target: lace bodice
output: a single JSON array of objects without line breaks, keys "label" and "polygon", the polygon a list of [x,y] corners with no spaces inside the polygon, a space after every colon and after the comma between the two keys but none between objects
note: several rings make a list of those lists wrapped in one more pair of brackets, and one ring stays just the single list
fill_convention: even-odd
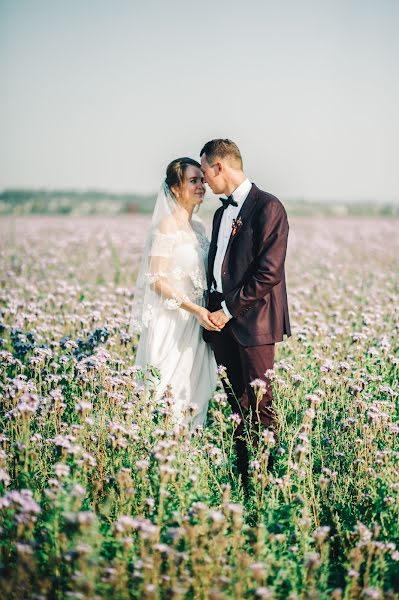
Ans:
[{"label": "lace bodice", "polygon": [[[154,237],[150,255],[154,259],[150,261],[150,269],[148,275],[149,280],[152,284],[159,276],[167,277],[170,283],[175,285],[176,288],[187,293],[202,293],[206,288],[206,273],[205,266],[209,243],[205,236],[199,233],[180,231],[166,234],[156,231]],[[161,271],[156,270],[158,264],[163,266]],[[162,260],[156,261],[159,256]]]}]

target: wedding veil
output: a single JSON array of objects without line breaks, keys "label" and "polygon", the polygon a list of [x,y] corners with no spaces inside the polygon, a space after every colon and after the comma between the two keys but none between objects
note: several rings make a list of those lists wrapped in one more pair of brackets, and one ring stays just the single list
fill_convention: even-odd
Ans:
[{"label": "wedding veil", "polygon": [[164,179],[160,188],[152,216],[150,228],[146,240],[136,281],[129,328],[129,334],[142,333],[143,326],[147,326],[153,315],[153,309],[162,302],[169,308],[176,308],[185,299],[176,292],[170,295],[170,285],[168,295],[163,298],[154,292],[153,285],[157,279],[162,278],[166,281],[173,270],[173,253],[169,241],[177,233],[192,234],[198,229],[204,231],[201,219],[194,214],[190,222],[182,217],[184,210],[178,203]]}]

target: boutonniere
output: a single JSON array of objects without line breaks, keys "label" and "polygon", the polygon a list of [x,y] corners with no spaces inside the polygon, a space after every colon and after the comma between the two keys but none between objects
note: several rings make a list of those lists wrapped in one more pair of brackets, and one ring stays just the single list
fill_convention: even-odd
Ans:
[{"label": "boutonniere", "polygon": [[235,236],[237,232],[242,225],[243,223],[241,217],[236,218],[238,219],[233,219],[232,224],[232,228],[231,235],[234,236]]}]

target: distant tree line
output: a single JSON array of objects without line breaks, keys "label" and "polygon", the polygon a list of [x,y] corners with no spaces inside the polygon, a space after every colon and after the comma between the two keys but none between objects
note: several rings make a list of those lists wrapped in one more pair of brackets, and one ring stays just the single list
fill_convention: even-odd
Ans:
[{"label": "distant tree line", "polygon": [[[93,190],[82,191],[72,190],[47,190],[9,189],[0,193],[0,215],[55,214],[62,215],[112,215],[132,213],[151,213],[154,207],[156,199],[156,194],[143,195],[139,194],[119,194]],[[399,203],[386,203],[368,200],[360,201],[324,200],[320,201],[301,199],[282,199],[289,215],[296,216],[374,216],[399,217]],[[218,207],[218,200],[214,198],[206,201],[201,208],[202,215],[213,212]]]},{"label": "distant tree line", "polygon": [[134,194],[119,194],[93,190],[82,191],[70,190],[40,190],[18,189],[9,189],[0,193],[0,214],[74,214],[81,215],[100,214],[141,213],[152,212],[157,197],[153,194],[146,195]]}]

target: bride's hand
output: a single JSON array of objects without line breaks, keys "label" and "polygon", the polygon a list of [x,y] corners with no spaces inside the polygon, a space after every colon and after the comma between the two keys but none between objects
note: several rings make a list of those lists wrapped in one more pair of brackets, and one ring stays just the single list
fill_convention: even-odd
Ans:
[{"label": "bride's hand", "polygon": [[209,331],[221,331],[220,327],[217,326],[212,323],[209,317],[210,313],[206,308],[202,307],[198,307],[195,314],[196,317],[202,327]]},{"label": "bride's hand", "polygon": [[224,312],[222,308],[220,310],[210,313],[210,319],[212,323],[216,325],[220,328],[222,328],[227,324],[230,319]]}]

